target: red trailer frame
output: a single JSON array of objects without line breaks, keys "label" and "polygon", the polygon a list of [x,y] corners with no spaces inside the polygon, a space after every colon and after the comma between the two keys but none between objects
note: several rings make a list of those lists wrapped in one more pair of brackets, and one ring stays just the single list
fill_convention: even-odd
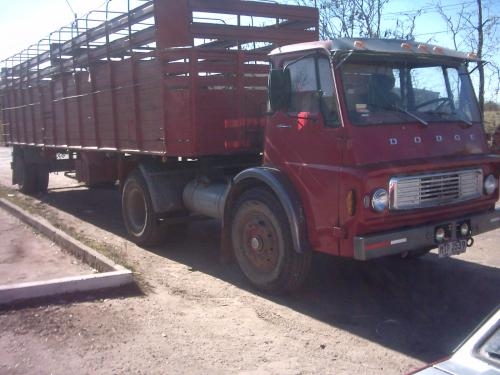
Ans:
[{"label": "red trailer frame", "polygon": [[[0,85],[2,114],[8,144],[72,150],[96,150],[183,157],[240,153],[259,153],[262,148],[262,138],[267,97],[268,52],[275,47],[297,42],[316,40],[318,36],[318,11],[312,8],[246,1],[216,0],[155,0],[126,12],[96,11],[55,32],[35,45],[3,62]],[[131,0],[122,2],[130,10]]]}]

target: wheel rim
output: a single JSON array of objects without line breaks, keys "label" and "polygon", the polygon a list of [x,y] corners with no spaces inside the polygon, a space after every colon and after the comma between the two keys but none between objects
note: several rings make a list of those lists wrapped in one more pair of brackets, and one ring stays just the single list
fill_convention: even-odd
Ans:
[{"label": "wheel rim", "polygon": [[127,195],[126,205],[127,211],[127,217],[133,233],[140,235],[144,229],[146,224],[147,208],[145,198],[143,193],[140,189],[136,187],[132,187],[129,191]]},{"label": "wheel rim", "polygon": [[242,219],[242,228],[241,245],[244,255],[247,259],[252,267],[259,273],[269,273],[276,269],[279,259],[279,238],[276,229],[267,216],[259,212],[252,212],[246,214]]}]

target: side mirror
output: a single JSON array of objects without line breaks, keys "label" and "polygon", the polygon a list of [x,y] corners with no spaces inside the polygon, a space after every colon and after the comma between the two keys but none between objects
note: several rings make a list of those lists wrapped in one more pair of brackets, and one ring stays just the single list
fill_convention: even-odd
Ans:
[{"label": "side mirror", "polygon": [[291,80],[290,73],[288,69],[271,69],[269,76],[269,80],[268,84],[270,109],[272,113],[279,110],[286,110],[289,106],[291,94]]}]

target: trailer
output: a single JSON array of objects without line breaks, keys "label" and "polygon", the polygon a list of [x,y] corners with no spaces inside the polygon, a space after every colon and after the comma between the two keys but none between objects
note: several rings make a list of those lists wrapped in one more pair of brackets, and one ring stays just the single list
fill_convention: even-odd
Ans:
[{"label": "trailer", "polygon": [[500,228],[500,213],[497,209],[500,156],[490,154],[469,75],[469,66],[479,62],[475,56],[412,41],[372,39],[341,39],[318,42],[318,11],[314,8],[244,0],[164,0],[144,1],[122,0],[123,11],[112,9],[109,0],[104,10],[93,12],[2,63],[0,87],[2,120],[8,143],[13,146],[13,182],[26,194],[46,192],[51,171],[75,171],[77,179],[90,186],[119,183],[124,224],[131,239],[140,246],[150,246],[202,216],[221,220],[221,256],[227,260],[235,259],[251,284],[270,293],[298,289],[308,275],[313,251],[365,260],[391,255],[407,258],[424,255],[437,246],[441,257],[459,254],[472,245],[476,234]]}]

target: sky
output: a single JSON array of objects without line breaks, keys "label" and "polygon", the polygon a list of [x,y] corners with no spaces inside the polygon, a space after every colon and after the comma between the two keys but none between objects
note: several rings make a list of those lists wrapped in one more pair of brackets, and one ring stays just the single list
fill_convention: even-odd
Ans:
[{"label": "sky", "polygon": [[[91,10],[103,6],[107,0],[0,0],[0,62],[41,39],[62,26],[70,24],[74,19],[75,12],[80,18]],[[422,10],[422,15],[418,18],[415,33],[418,41],[427,42],[453,48],[452,42],[446,25],[441,16],[437,14],[433,6],[434,0],[423,1],[413,0],[391,0],[384,10],[385,14],[383,28],[392,28],[397,20],[405,18],[401,14]],[[475,5],[476,0],[441,0],[445,10],[451,14],[460,10],[461,4]],[[500,16],[500,1],[494,0],[492,10],[493,14]],[[110,4],[116,4],[124,0],[113,0]],[[292,2],[294,0],[281,0],[280,2]]]},{"label": "sky", "polygon": [[72,22],[74,18],[74,14],[72,9],[79,15],[85,14],[103,4],[104,0],[68,0],[71,5],[70,8],[65,0],[0,0],[0,61],[5,59],[43,38],[53,31]]}]

